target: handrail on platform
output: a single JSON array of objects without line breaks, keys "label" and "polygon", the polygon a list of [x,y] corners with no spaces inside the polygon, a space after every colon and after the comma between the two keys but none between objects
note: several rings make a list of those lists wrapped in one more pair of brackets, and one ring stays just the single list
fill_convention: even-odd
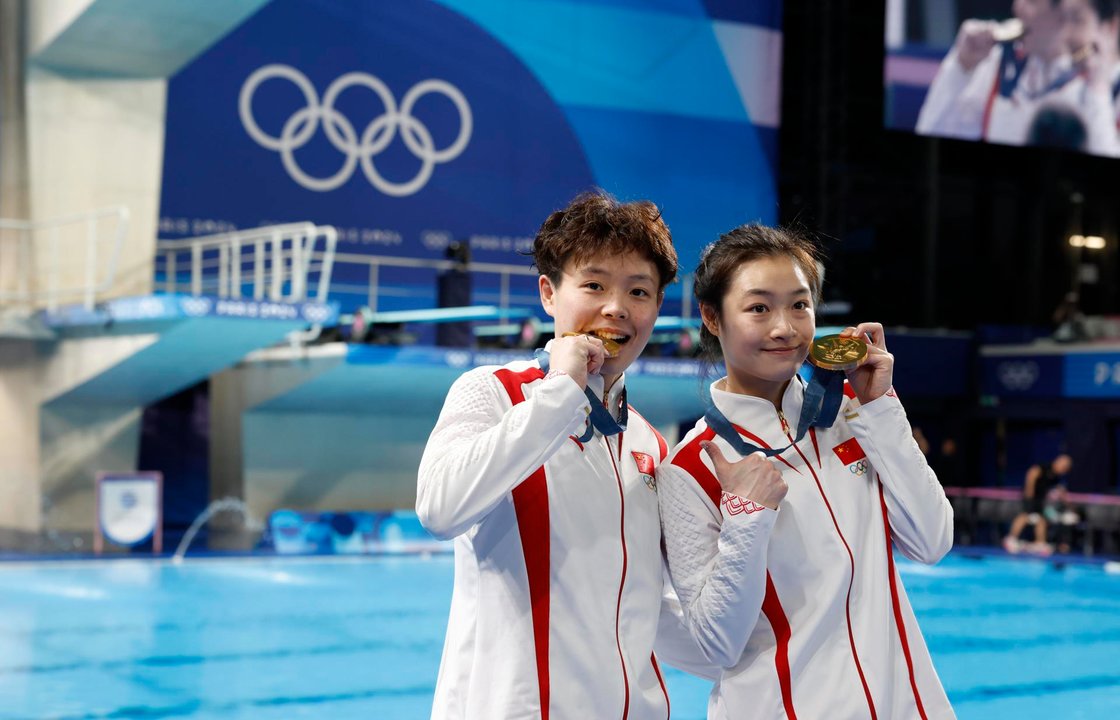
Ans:
[{"label": "handrail on platform", "polygon": [[[169,293],[180,292],[179,268],[189,267],[189,290],[192,295],[211,294],[225,298],[240,298],[246,284],[253,299],[289,302],[301,302],[309,299],[311,278],[317,275],[313,300],[327,302],[338,235],[335,227],[303,222],[277,225],[184,239],[161,240],[157,243],[156,270],[164,275],[162,289]],[[217,275],[206,272],[217,266]]]},{"label": "handrail on platform", "polygon": [[[61,301],[68,298],[80,298],[86,309],[93,309],[98,297],[109,291],[115,282],[122,245],[127,232],[130,215],[127,207],[119,206],[38,221],[8,218],[0,218],[0,231],[16,231],[15,243],[7,243],[0,233],[0,306],[13,305],[23,310],[57,309]],[[105,218],[116,218],[116,225],[106,263],[101,246],[103,235],[99,229],[99,222]],[[62,279],[63,269],[74,268],[73,274],[81,278],[80,282],[65,286]],[[46,233],[46,255],[35,252],[41,247],[33,240],[40,233]],[[76,240],[63,231],[72,226],[85,227]],[[47,286],[42,289],[36,281],[42,275]],[[40,266],[46,271],[43,275],[37,271]]]}]

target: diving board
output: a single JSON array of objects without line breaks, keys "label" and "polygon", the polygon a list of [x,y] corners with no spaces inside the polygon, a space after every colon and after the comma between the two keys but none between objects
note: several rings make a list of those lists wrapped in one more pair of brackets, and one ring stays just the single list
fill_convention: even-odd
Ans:
[{"label": "diving board", "polygon": [[493,305],[475,305],[454,307],[376,312],[364,310],[358,312],[367,324],[395,324],[460,322],[478,320],[497,320],[528,317],[531,313],[525,308],[503,308]]}]

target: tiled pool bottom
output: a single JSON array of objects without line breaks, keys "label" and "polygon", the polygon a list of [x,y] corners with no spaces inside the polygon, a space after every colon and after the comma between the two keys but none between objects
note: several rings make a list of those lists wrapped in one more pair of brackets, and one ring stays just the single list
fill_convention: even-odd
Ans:
[{"label": "tiled pool bottom", "polygon": [[[189,559],[181,565],[143,560],[0,564],[0,719],[95,718],[411,719],[428,717],[453,583],[451,557]],[[1056,569],[1048,563],[950,556],[933,569],[900,561],[900,569],[942,679],[960,718],[1035,720],[1120,717],[1120,578],[1093,566]],[[701,720],[705,714],[708,683],[670,670],[667,678],[676,720]]]}]

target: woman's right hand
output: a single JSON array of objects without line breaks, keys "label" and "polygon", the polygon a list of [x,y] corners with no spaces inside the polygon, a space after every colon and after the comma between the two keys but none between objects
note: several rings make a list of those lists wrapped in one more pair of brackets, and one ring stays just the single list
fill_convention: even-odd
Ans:
[{"label": "woman's right hand", "polygon": [[756,452],[734,463],[727,460],[718,446],[711,442],[705,442],[700,446],[707,452],[713,463],[717,479],[723,491],[775,510],[788,491],[788,486],[775,466],[763,452]]},{"label": "woman's right hand", "polygon": [[971,19],[963,22],[959,30],[956,42],[957,58],[964,70],[971,72],[990,52],[996,44],[995,32],[998,24],[992,21]]},{"label": "woman's right hand", "polygon": [[598,373],[606,360],[606,353],[601,339],[587,335],[572,335],[555,338],[550,346],[549,355],[549,364],[550,370],[562,371],[572,377],[582,388],[586,388],[588,376]]}]

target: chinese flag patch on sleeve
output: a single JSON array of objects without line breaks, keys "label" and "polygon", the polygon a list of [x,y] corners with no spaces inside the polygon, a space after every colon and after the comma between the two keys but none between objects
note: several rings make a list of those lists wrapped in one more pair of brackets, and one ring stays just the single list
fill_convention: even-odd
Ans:
[{"label": "chinese flag patch on sleeve", "polygon": [[844,465],[850,465],[866,457],[866,454],[854,436],[848,440],[834,447],[833,451]]},{"label": "chinese flag patch on sleeve", "polygon": [[646,475],[653,475],[655,471],[655,464],[654,459],[651,455],[633,450],[632,454],[635,460],[639,472]]}]

